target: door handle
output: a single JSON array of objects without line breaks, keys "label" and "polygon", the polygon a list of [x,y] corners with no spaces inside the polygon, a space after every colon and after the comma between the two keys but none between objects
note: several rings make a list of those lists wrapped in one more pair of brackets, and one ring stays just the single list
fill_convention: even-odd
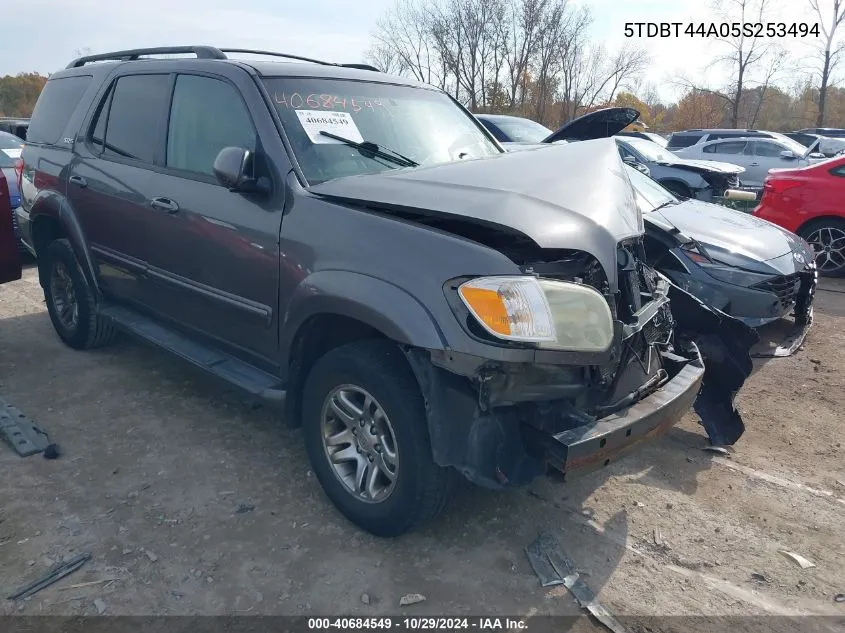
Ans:
[{"label": "door handle", "polygon": [[164,197],[155,197],[150,202],[150,206],[165,211],[169,213],[173,213],[178,212],[179,208],[178,204],[174,201],[168,198]]},{"label": "door handle", "polygon": [[759,163],[757,162],[753,162],[748,166],[759,166]]},{"label": "door handle", "polygon": [[74,175],[69,178],[69,182],[83,188],[87,187],[87,181],[81,176]]}]

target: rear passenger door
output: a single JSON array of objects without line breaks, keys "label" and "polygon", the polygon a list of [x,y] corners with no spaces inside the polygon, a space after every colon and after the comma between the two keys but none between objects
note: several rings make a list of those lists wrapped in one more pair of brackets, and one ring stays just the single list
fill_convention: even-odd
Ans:
[{"label": "rear passenger door", "polygon": [[89,115],[84,136],[75,143],[67,187],[67,195],[80,221],[98,271],[102,290],[112,299],[148,305],[151,299],[150,290],[146,285],[147,263],[158,248],[148,219],[157,214],[149,205],[153,171],[161,156],[160,140],[163,134],[172,78],[169,73],[127,74],[112,80],[97,102],[94,112]]},{"label": "rear passenger door", "polygon": [[[257,175],[272,181],[257,131],[256,118],[271,118],[253,81],[244,71],[227,65],[227,75],[181,73],[175,75],[164,137],[165,149],[161,168],[152,175],[149,187],[148,205],[145,230],[155,248],[148,252],[150,291],[154,308],[167,317],[218,342],[232,352],[260,365],[274,357],[277,346],[277,319],[279,267],[279,238],[282,216],[280,201],[271,195],[235,193],[217,183],[212,167],[219,152],[226,147],[239,147],[254,153]],[[277,133],[267,143],[281,139]],[[258,105],[252,110],[247,102]]]},{"label": "rear passenger door", "polygon": [[740,180],[744,185],[749,179],[750,175],[748,171],[750,165],[753,161],[753,157],[744,153],[748,144],[745,140],[738,141],[734,140],[722,140],[724,141],[714,142],[704,146],[700,158],[710,160],[732,164],[745,168],[746,172],[739,175]]}]

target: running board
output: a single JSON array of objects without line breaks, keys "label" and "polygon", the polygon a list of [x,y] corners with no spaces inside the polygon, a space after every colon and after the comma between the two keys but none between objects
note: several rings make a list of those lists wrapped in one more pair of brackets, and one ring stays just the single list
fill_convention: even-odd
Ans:
[{"label": "running board", "polygon": [[116,327],[141,338],[195,365],[201,369],[259,398],[279,402],[284,400],[285,392],[279,378],[237,358],[180,334],[139,313],[121,306],[109,305],[100,307],[100,315],[112,321]]}]

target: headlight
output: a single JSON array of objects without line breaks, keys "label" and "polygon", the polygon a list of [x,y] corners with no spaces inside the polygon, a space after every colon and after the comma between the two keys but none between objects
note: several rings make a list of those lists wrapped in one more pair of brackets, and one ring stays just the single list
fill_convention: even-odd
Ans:
[{"label": "headlight", "polygon": [[540,343],[541,347],[584,352],[602,352],[609,348],[613,340],[613,319],[605,298],[597,291],[585,285],[526,277],[483,277],[466,282],[457,289],[462,301],[482,327],[493,336],[505,340]]}]

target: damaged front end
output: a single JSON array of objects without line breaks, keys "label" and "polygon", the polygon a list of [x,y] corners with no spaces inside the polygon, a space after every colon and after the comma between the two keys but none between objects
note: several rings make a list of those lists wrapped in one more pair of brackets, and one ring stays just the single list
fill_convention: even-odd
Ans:
[{"label": "damaged front end", "polygon": [[[512,362],[504,344],[499,360],[450,351],[407,348],[407,357],[423,389],[435,462],[455,467],[473,482],[493,489],[525,484],[547,471],[548,465],[570,477],[608,465],[643,442],[667,432],[694,404],[714,445],[733,444],[745,430],[732,399],[752,370],[749,351],[757,340],[756,333],[741,322],[706,305],[646,265],[641,239],[628,239],[619,244],[617,258],[618,269],[613,290],[596,259],[580,251],[556,252],[554,259],[520,261],[521,271],[542,278],[587,285],[604,295],[615,323],[612,345],[602,353],[535,349],[531,361]],[[444,289],[456,314],[474,337],[484,336],[455,297],[462,280],[451,280]]]}]

